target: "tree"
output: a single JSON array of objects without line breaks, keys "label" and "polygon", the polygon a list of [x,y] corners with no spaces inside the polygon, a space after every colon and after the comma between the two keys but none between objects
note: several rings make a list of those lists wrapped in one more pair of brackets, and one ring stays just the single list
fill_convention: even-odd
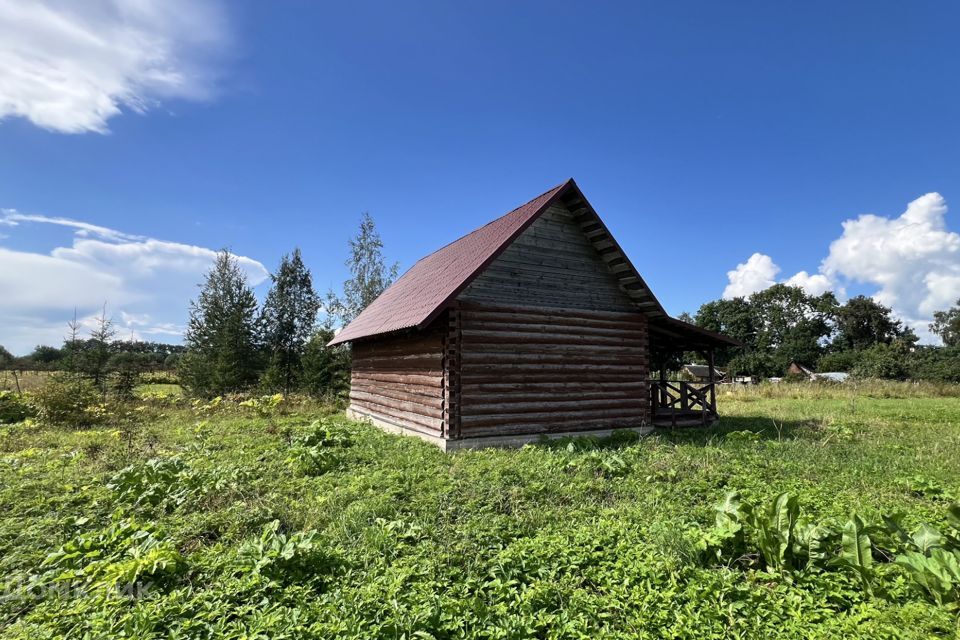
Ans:
[{"label": "tree", "polygon": [[257,301],[244,273],[235,258],[225,249],[218,253],[196,300],[191,301],[189,319],[185,339],[188,350],[179,363],[184,384],[195,394],[211,396],[250,387],[256,381],[259,371],[259,355],[256,340],[256,319]]},{"label": "tree", "polygon": [[328,327],[316,329],[306,346],[303,361],[302,389],[315,396],[329,398],[339,396],[349,389],[350,351],[345,345],[326,346],[334,336],[334,331]]},{"label": "tree", "polygon": [[310,272],[302,262],[300,250],[296,248],[291,256],[283,255],[277,273],[270,276],[273,284],[266,298],[259,320],[261,340],[267,351],[268,365],[263,381],[266,386],[283,389],[287,393],[294,387],[300,375],[304,348],[314,326],[320,305],[320,299],[314,289]]},{"label": "tree", "polygon": [[330,317],[344,326],[351,321],[390,285],[397,275],[398,267],[396,263],[387,268],[382,250],[383,244],[372,218],[368,213],[364,213],[361,219],[360,228],[356,237],[350,240],[350,256],[345,263],[352,276],[343,284],[343,297],[338,297],[331,291],[328,295],[328,312]]},{"label": "tree", "polygon": [[909,363],[910,356],[909,347],[905,342],[898,341],[890,344],[878,343],[860,352],[860,357],[851,372],[854,376],[861,378],[873,378],[903,380],[910,376]]},{"label": "tree", "polygon": [[753,294],[749,297],[756,333],[755,348],[772,354],[774,368],[781,374],[792,361],[810,367],[814,366],[823,352],[826,340],[832,334],[832,323],[838,304],[833,294],[828,292],[816,297],[808,295],[799,287],[777,284]]},{"label": "tree", "polygon": [[26,357],[28,361],[41,365],[50,365],[61,361],[64,357],[64,352],[60,349],[56,347],[45,345],[37,345],[33,351]]},{"label": "tree", "polygon": [[91,378],[95,386],[105,392],[105,380],[108,364],[111,357],[111,343],[116,333],[112,319],[107,316],[106,304],[104,304],[101,314],[96,318],[94,327],[90,333],[90,338],[82,347],[80,359],[80,369]]},{"label": "tree", "polygon": [[0,346],[0,368],[6,367],[12,364],[15,359],[11,352],[1,345]]},{"label": "tree", "polygon": [[950,347],[955,347],[960,346],[960,299],[958,299],[955,305],[947,311],[939,311],[934,313],[934,322],[929,325],[930,330],[941,338],[945,346]]},{"label": "tree", "polygon": [[876,344],[889,344],[896,340],[902,340],[911,344],[917,341],[916,335],[900,321],[893,318],[891,309],[865,296],[861,295],[852,298],[836,310],[836,333],[831,345],[835,351],[858,350],[866,349]]},{"label": "tree", "polygon": [[[723,299],[706,303],[700,307],[695,318],[695,324],[700,327],[725,334],[742,343],[744,347],[729,347],[718,349],[715,355],[717,365],[722,367],[727,365],[731,360],[750,352],[755,348],[757,334],[752,307],[746,299],[740,297],[727,300]],[[749,373],[755,373],[751,371],[740,370]],[[741,357],[741,362],[746,362]]]}]

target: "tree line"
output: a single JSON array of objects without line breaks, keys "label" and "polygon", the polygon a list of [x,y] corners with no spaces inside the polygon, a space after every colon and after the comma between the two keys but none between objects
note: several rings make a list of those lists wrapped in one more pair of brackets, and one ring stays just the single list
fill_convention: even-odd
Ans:
[{"label": "tree line", "polygon": [[[388,286],[396,276],[397,265],[387,266],[383,253],[383,243],[369,214],[363,214],[357,237],[350,239],[347,266],[350,272],[341,296],[329,291],[324,302],[314,287],[311,273],[304,263],[299,249],[283,256],[275,272],[271,274],[271,286],[261,306],[236,259],[226,250],[219,252],[197,298],[191,302],[185,341],[186,351],[180,359],[178,369],[181,383],[195,395],[212,396],[251,388],[288,393],[298,391],[320,396],[334,396],[346,391],[349,383],[350,351],[345,346],[327,347],[335,335],[334,326],[348,323]],[[324,322],[318,325],[317,318],[322,308],[325,312]]]},{"label": "tree line", "polygon": [[[282,257],[261,306],[240,265],[228,250],[220,251],[191,305],[184,345],[114,340],[116,332],[104,309],[89,336],[81,339],[76,321],[70,322],[70,333],[61,347],[37,346],[31,354],[17,359],[0,345],[0,368],[74,371],[99,383],[109,374],[126,380],[146,370],[177,370],[181,383],[195,395],[210,396],[250,389],[332,395],[344,392],[349,383],[350,350],[327,347],[337,325],[346,325],[396,279],[397,264],[388,265],[383,254],[383,244],[370,215],[363,214],[357,236],[349,240],[348,276],[340,296],[330,292],[321,299],[298,249]],[[896,379],[923,379],[960,382],[960,299],[953,308],[935,313],[929,329],[943,340],[943,346],[919,345],[915,332],[892,315],[891,309],[867,297],[858,295],[841,304],[831,291],[814,297],[797,287],[778,284],[748,296],[703,303],[695,315],[681,314],[681,319],[732,337],[743,346],[720,349],[715,361],[732,375],[783,376],[793,361],[816,371],[842,371],[865,377]],[[695,354],[684,354],[687,361],[696,360]],[[317,324],[321,309],[325,320]]]},{"label": "tree line", "polygon": [[684,314],[684,319],[701,327],[726,334],[741,342],[742,346],[722,349],[716,355],[716,363],[733,375],[751,375],[764,377],[783,376],[791,363],[795,362],[816,371],[846,372],[862,377],[894,379],[919,379],[960,382],[960,300],[950,309],[936,313],[929,330],[941,338],[943,346],[919,345],[916,333],[893,315],[891,309],[866,296],[856,296],[841,304],[831,291],[814,297],[798,287],[778,284],[746,297],[715,300],[702,305],[694,316]]},{"label": "tree line", "polygon": [[[200,286],[198,297],[190,302],[188,322],[183,345],[114,340],[116,331],[104,308],[87,337],[82,337],[76,319],[68,323],[69,331],[62,347],[37,346],[31,354],[17,359],[0,345],[0,368],[69,371],[90,380],[105,391],[106,378],[124,381],[148,370],[176,370],[180,383],[193,395],[208,397],[255,389],[265,392],[301,392],[328,397],[343,393],[349,385],[350,349],[326,346],[335,334],[334,327],[350,322],[397,277],[397,264],[388,266],[383,255],[383,243],[369,214],[363,214],[358,234],[350,240],[347,263],[350,273],[340,296],[330,290],[323,299],[314,288],[312,276],[298,248],[282,257],[261,306],[238,260],[226,249],[219,252]],[[317,323],[322,309],[324,319]]]}]

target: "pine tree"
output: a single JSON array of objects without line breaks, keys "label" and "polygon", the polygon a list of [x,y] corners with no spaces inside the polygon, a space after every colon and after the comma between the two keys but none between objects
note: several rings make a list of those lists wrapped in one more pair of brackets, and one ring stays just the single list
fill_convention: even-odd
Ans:
[{"label": "pine tree", "polygon": [[263,380],[265,387],[282,388],[287,394],[297,385],[302,372],[302,359],[306,343],[314,326],[320,305],[319,297],[313,287],[311,274],[302,262],[300,250],[296,248],[291,256],[283,255],[277,273],[270,276],[273,284],[266,298],[259,321],[261,341],[267,352],[268,364]]},{"label": "pine tree", "polygon": [[179,366],[184,383],[194,394],[210,396],[243,389],[255,383],[259,372],[259,354],[256,339],[256,319],[257,301],[244,273],[235,258],[225,249],[218,253],[196,300],[191,302],[190,315],[185,339],[188,349]]},{"label": "pine tree", "polygon": [[382,251],[383,244],[372,218],[368,213],[364,213],[361,218],[360,229],[357,236],[350,240],[350,256],[345,263],[352,275],[344,284],[344,294],[342,298],[337,296],[331,291],[328,295],[328,314],[343,326],[350,322],[391,284],[396,277],[398,268],[397,263],[387,268]]},{"label": "pine tree", "polygon": [[343,395],[349,390],[350,370],[350,350],[344,345],[326,346],[334,336],[334,331],[328,327],[319,327],[312,335],[306,345],[302,361],[303,367],[301,386],[304,390],[312,395],[332,401]]},{"label": "pine tree", "polygon": [[111,355],[111,344],[116,334],[112,318],[107,316],[107,308],[105,303],[99,316],[94,319],[94,327],[90,333],[90,338],[84,347],[82,359],[82,368],[85,374],[91,378],[95,386],[105,394],[106,390],[106,378],[108,374],[108,365]]}]

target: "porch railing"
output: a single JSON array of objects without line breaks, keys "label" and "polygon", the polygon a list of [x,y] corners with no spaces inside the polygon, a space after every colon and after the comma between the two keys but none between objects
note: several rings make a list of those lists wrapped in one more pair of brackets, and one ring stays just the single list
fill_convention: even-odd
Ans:
[{"label": "porch railing", "polygon": [[650,398],[653,421],[669,419],[674,427],[679,420],[699,417],[704,426],[718,417],[714,382],[693,382],[674,380],[650,380]]}]

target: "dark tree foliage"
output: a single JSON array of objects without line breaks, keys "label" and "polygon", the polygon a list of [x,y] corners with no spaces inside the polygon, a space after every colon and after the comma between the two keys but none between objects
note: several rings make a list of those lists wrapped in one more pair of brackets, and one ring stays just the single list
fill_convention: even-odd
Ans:
[{"label": "dark tree foliage", "polygon": [[[912,330],[894,317],[890,309],[865,296],[857,296],[840,305],[832,293],[811,297],[800,288],[779,284],[745,298],[712,301],[702,305],[695,317],[696,325],[727,334],[743,343],[742,347],[718,350],[716,361],[734,375],[783,376],[792,361],[816,370],[850,372],[856,376],[892,379],[922,379],[942,381],[960,381],[960,348],[915,346],[919,339]],[[960,328],[950,323],[960,323],[960,300],[958,307],[935,315],[936,323],[930,327],[949,340]]]},{"label": "dark tree foliage", "polygon": [[900,321],[893,317],[891,309],[865,296],[861,295],[850,299],[843,305],[838,307],[836,313],[836,332],[831,344],[832,351],[856,351],[869,348],[877,344],[890,344],[897,339],[911,344],[917,341],[916,335]]},{"label": "dark tree foliage", "polygon": [[259,354],[256,339],[256,319],[257,301],[244,273],[235,259],[227,250],[218,253],[213,266],[207,275],[197,299],[191,302],[190,313],[185,339],[188,352],[181,358],[179,367],[184,385],[194,394],[210,396],[247,388],[256,383],[259,372]]},{"label": "dark tree foliage", "polygon": [[296,386],[301,372],[301,363],[306,343],[314,326],[320,305],[320,299],[313,287],[311,274],[303,263],[299,249],[295,249],[291,256],[284,255],[276,273],[271,276],[273,284],[266,298],[259,320],[261,341],[266,351],[268,366],[262,382],[267,388],[281,388],[287,393]]},{"label": "dark tree foliage", "polygon": [[64,357],[64,352],[59,348],[46,345],[38,345],[25,359],[29,362],[36,363],[42,365],[50,365],[61,361]]},{"label": "dark tree foliage", "polygon": [[15,359],[11,352],[1,345],[0,346],[0,367],[7,367],[11,365]]},{"label": "dark tree foliage", "polygon": [[777,284],[749,296],[749,302],[753,310],[756,329],[756,349],[772,354],[774,367],[778,373],[784,371],[792,361],[808,367],[815,366],[832,331],[831,321],[838,305],[833,293],[826,293],[816,297],[808,295],[799,287]]},{"label": "dark tree foliage", "polygon": [[858,358],[850,373],[860,378],[875,378],[897,380],[903,380],[910,377],[911,371],[910,363],[911,355],[909,345],[902,341],[898,341],[889,344],[880,342],[858,352]]},{"label": "dark tree foliage", "polygon": [[909,358],[910,368],[910,377],[916,379],[960,383],[960,346],[942,347],[924,345],[915,347],[912,351]]},{"label": "dark tree foliage", "polygon": [[327,311],[332,320],[342,325],[347,325],[352,320],[390,285],[397,275],[398,267],[396,263],[388,268],[383,253],[383,244],[372,218],[368,213],[364,213],[361,219],[360,228],[357,236],[349,241],[351,254],[345,263],[352,276],[343,284],[343,296],[339,297],[332,291],[328,293]]},{"label": "dark tree foliage", "polygon": [[[694,323],[701,327],[727,335],[742,343],[744,347],[732,347],[719,349],[715,355],[716,363],[719,367],[729,366],[735,359],[755,350],[757,334],[753,309],[746,299],[740,297],[727,300],[722,299],[706,303],[700,307],[694,319]],[[740,365],[734,373],[753,373],[751,368]]]},{"label": "dark tree foliage", "polygon": [[940,337],[946,347],[960,347],[960,299],[958,299],[955,305],[947,311],[939,311],[934,313],[934,321],[929,327],[932,332]]},{"label": "dark tree foliage", "polygon": [[311,337],[306,346],[303,358],[302,388],[313,396],[335,398],[346,392],[349,388],[350,350],[342,344],[328,348],[327,344],[335,335],[331,328],[318,328]]}]

